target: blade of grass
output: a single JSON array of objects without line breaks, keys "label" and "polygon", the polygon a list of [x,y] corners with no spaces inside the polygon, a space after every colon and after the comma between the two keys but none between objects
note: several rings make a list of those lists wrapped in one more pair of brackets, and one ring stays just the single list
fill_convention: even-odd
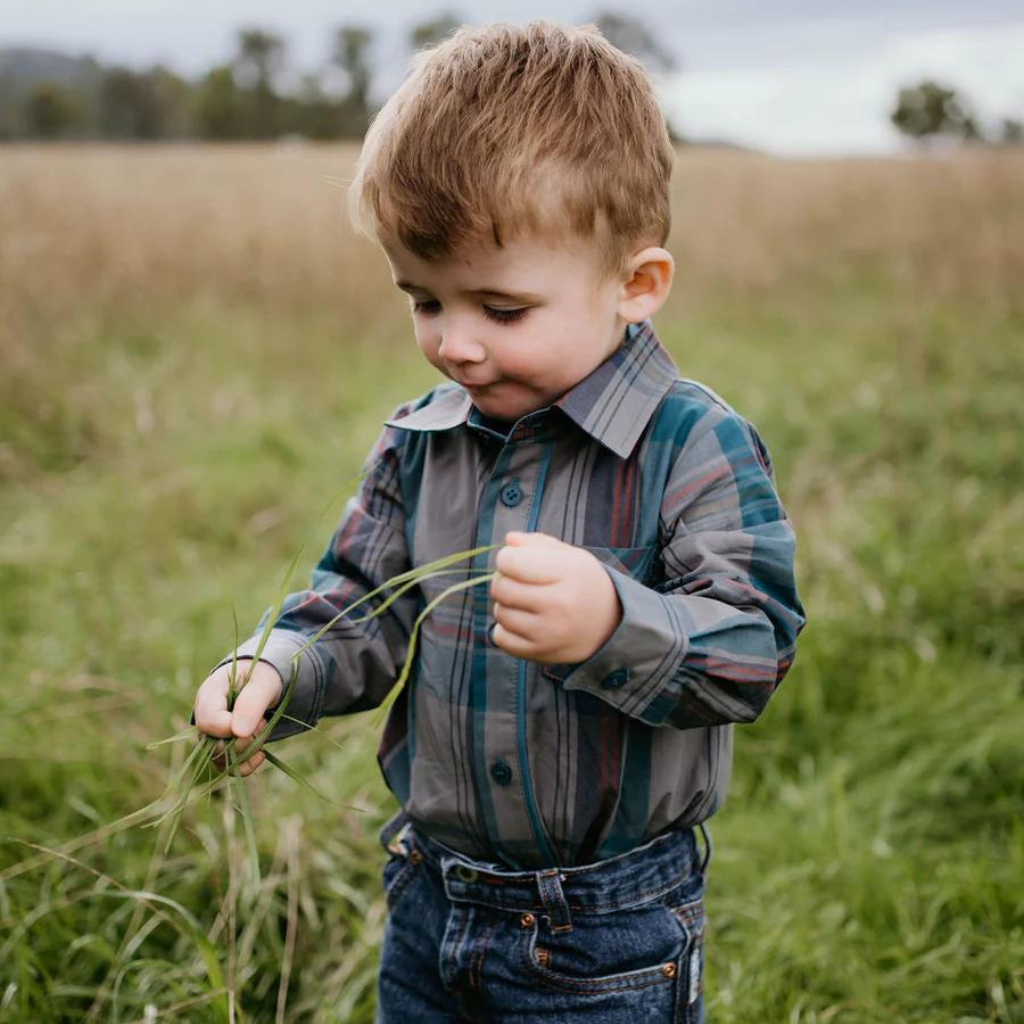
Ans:
[{"label": "blade of grass", "polygon": [[429,613],[449,595],[469,588],[493,579],[494,573],[453,584],[428,603],[415,620],[410,636],[405,661],[399,677],[380,706],[374,719],[374,726],[380,726],[409,676],[411,671],[419,629],[422,623]]}]

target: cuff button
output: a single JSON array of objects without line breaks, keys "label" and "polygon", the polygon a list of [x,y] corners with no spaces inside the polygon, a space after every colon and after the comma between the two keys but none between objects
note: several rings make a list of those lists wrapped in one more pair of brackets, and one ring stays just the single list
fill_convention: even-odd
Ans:
[{"label": "cuff button", "polygon": [[624,685],[628,680],[631,672],[628,668],[621,668],[614,671],[604,678],[600,684],[603,689],[617,689]]}]

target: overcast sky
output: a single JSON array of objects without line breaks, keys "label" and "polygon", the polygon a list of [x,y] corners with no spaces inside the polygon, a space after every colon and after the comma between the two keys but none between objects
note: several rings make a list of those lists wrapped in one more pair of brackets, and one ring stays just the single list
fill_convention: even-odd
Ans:
[{"label": "overcast sky", "polygon": [[[1024,7],[1019,0],[930,0],[926,2],[880,0],[646,0],[641,16],[680,61],[680,71],[659,85],[666,110],[685,135],[728,139],[785,154],[886,152],[900,145],[886,118],[898,86],[931,76],[958,87],[972,100],[983,122],[1009,115],[1024,121]],[[191,76],[231,56],[236,29],[243,25],[258,25],[280,33],[288,40],[290,63],[306,70],[324,65],[332,29],[342,23],[367,25],[376,33],[377,93],[388,93],[404,74],[409,27],[446,9],[460,16],[470,5],[391,0],[375,6],[326,0],[133,0],[0,0],[0,46],[35,45],[93,54],[105,61],[140,66],[162,61]],[[602,10],[628,10],[625,5],[556,0],[472,0],[473,20],[523,21],[540,16],[580,24]]]}]

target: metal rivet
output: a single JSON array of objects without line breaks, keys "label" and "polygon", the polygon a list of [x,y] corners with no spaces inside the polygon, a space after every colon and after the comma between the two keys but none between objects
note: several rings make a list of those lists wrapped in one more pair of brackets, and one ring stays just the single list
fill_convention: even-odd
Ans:
[{"label": "metal rivet", "polygon": [[536,958],[538,963],[543,966],[547,966],[550,959],[550,954],[548,950],[540,947],[536,947],[535,952]]},{"label": "metal rivet", "polygon": [[676,976],[677,970],[676,963],[665,963],[662,969],[664,975],[668,978],[672,978]]},{"label": "metal rivet", "polygon": [[409,858],[410,862],[414,865],[416,865],[420,863],[422,859],[422,855],[419,850],[414,850],[410,853]]},{"label": "metal rivet", "polygon": [[523,928],[531,928],[535,923],[534,915],[530,913],[523,913],[520,918],[520,926]]},{"label": "metal rivet", "polygon": [[464,865],[459,865],[456,869],[456,873],[463,882],[472,883],[478,879],[478,872],[474,869]]}]

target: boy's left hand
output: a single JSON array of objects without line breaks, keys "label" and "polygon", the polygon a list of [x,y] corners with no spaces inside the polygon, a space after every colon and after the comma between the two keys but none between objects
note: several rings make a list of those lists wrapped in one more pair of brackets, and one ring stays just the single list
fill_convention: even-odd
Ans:
[{"label": "boy's left hand", "polygon": [[542,533],[509,532],[496,557],[496,574],[491,584],[495,625],[492,635],[496,645],[514,656],[545,664],[582,662],[596,652],[614,632],[622,617],[622,611],[615,587],[603,565],[589,552]]}]

